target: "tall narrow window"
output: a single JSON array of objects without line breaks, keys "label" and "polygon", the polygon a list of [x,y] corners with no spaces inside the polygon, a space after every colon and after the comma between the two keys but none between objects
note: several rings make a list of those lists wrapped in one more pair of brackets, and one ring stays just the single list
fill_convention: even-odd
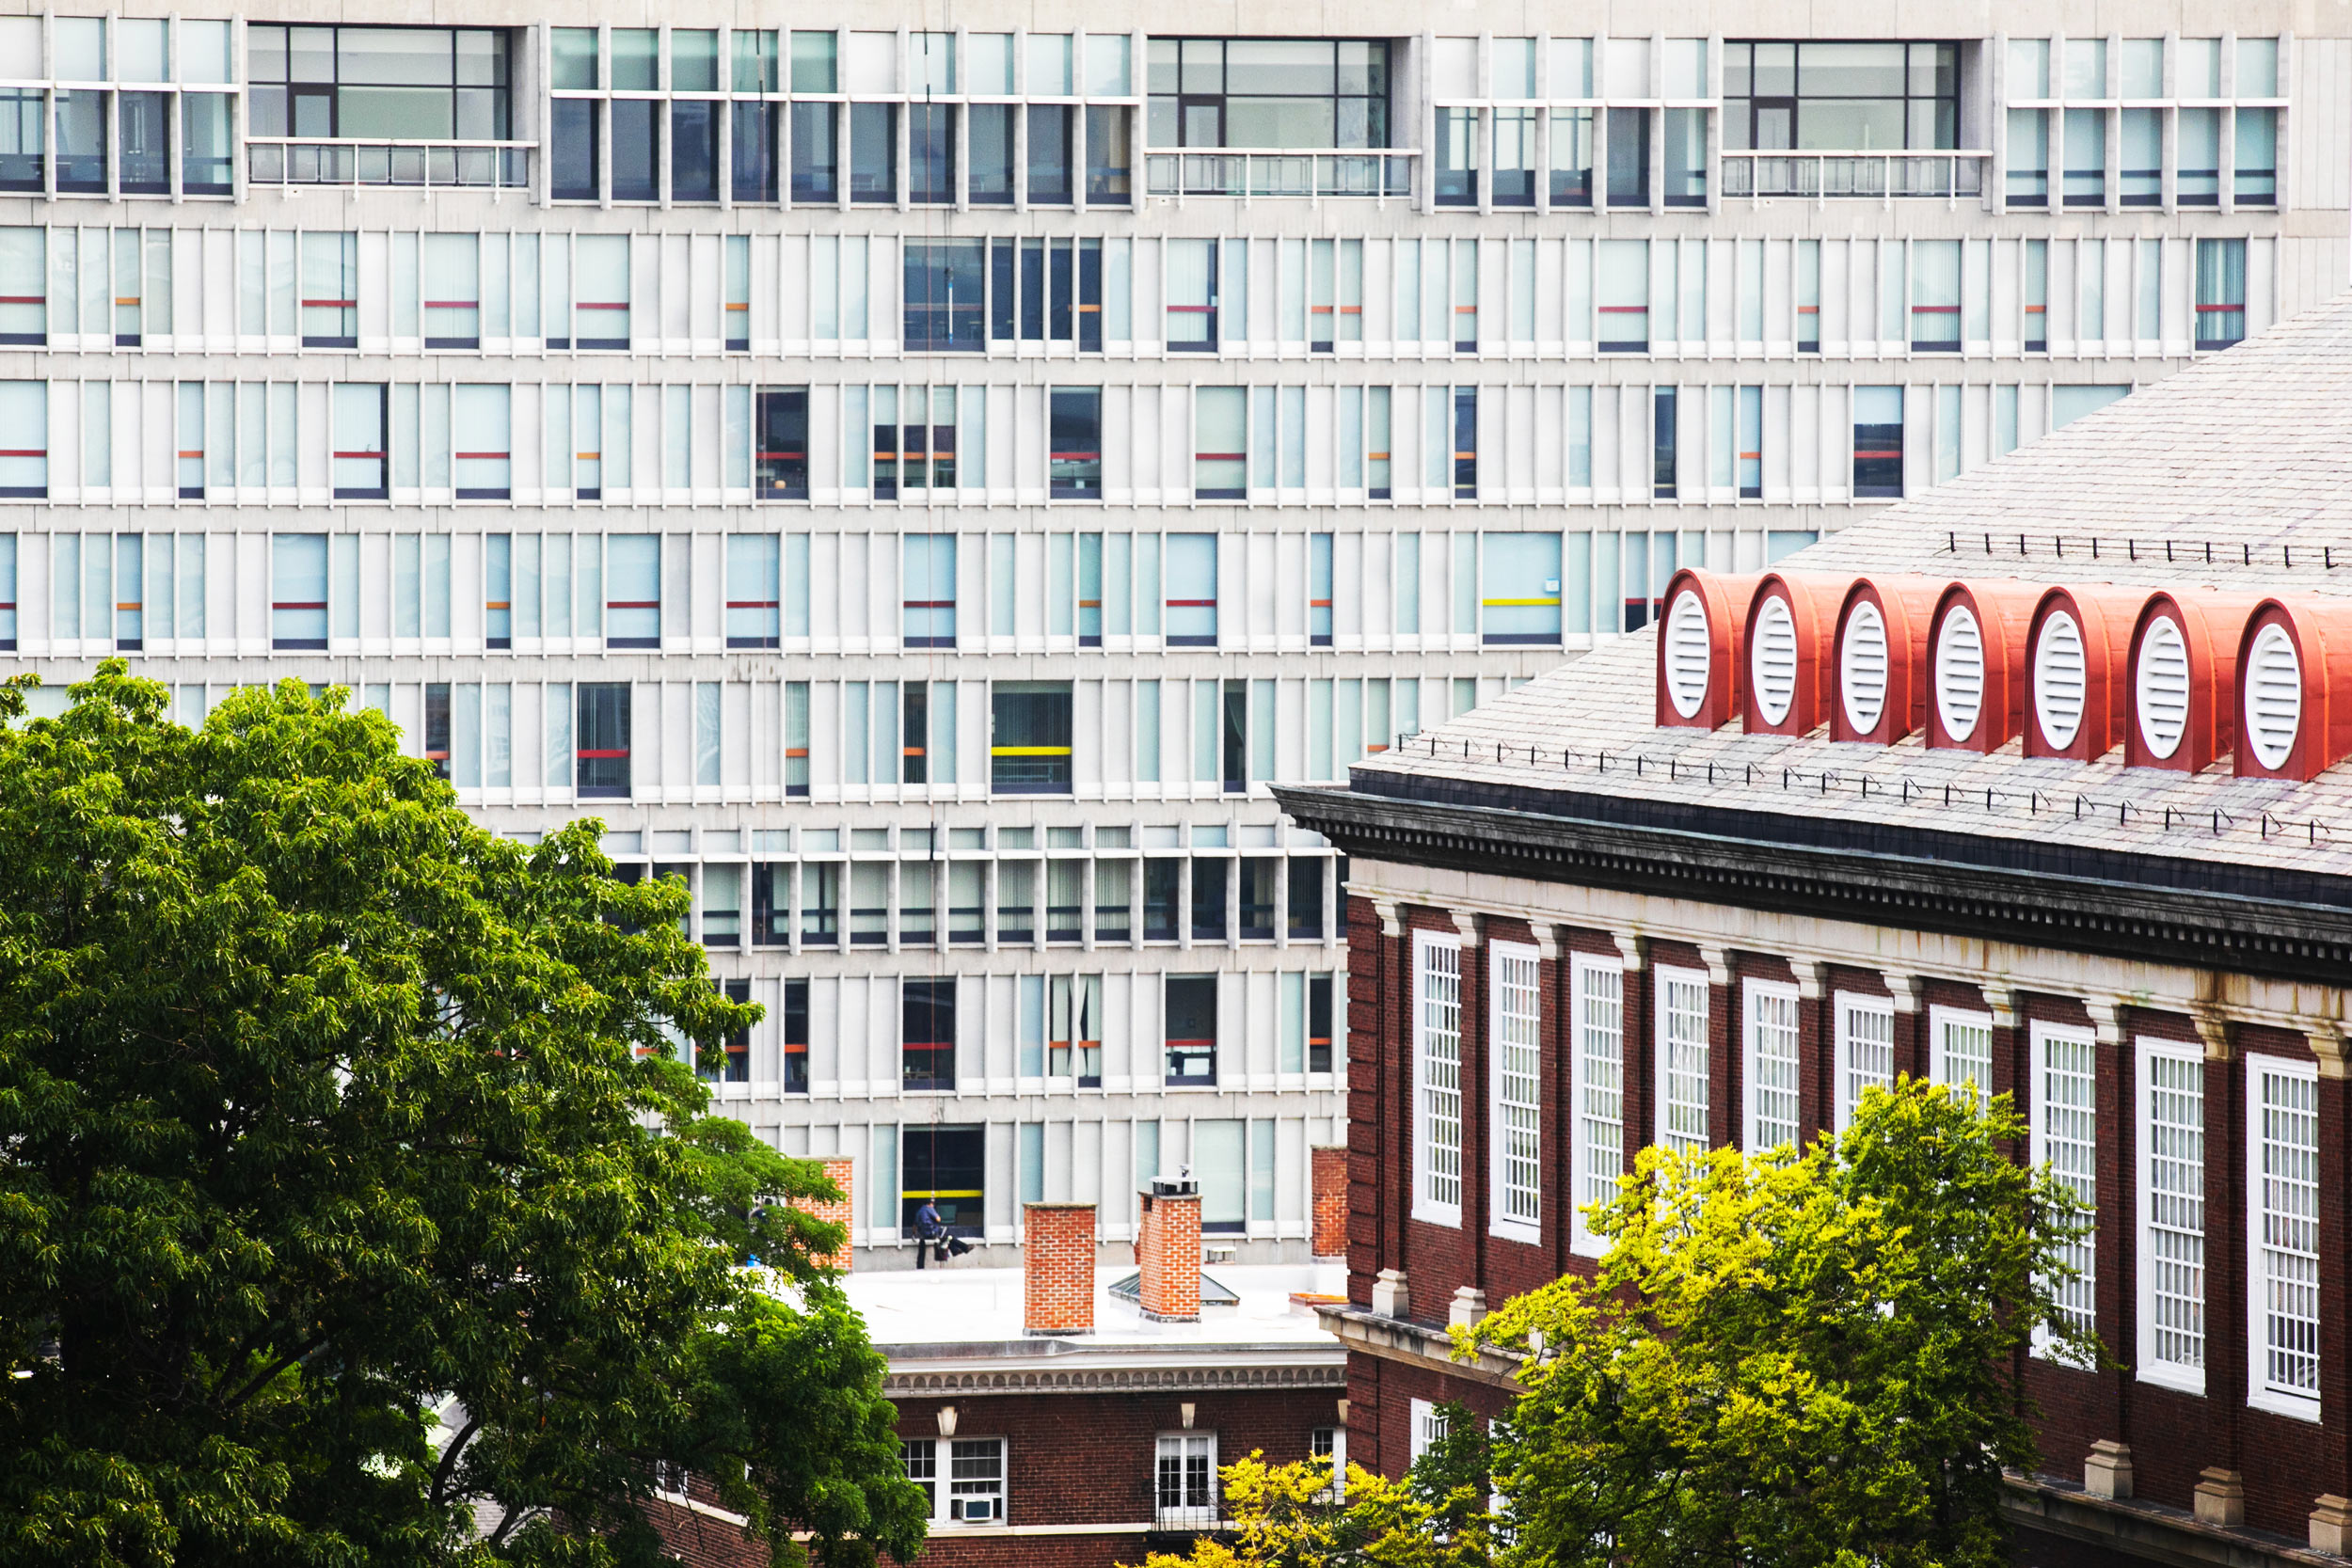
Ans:
[{"label": "tall narrow window", "polygon": [[755,496],[767,499],[805,499],[809,498],[808,390],[805,387],[759,388],[755,393]]},{"label": "tall narrow window", "polygon": [[[2035,1166],[2048,1165],[2055,1179],[2081,1202],[2087,1222],[2095,1223],[2097,1200],[2097,1151],[2095,1040],[2089,1031],[2038,1023],[2032,1026],[2033,1091],[2028,1098],[2033,1106],[2030,1160]],[[2064,1244],[2060,1257],[2076,1272],[2074,1278],[2052,1282],[2059,1314],[2072,1326],[2087,1334],[2095,1328],[2096,1275],[2095,1231]]]},{"label": "tall narrow window", "polygon": [[1047,1076],[1073,1078],[1080,1087],[1100,1086],[1102,1079],[1102,977],[1098,975],[1056,975],[1048,981]]},{"label": "tall narrow window", "polygon": [[1450,425],[1452,441],[1451,491],[1456,499],[1475,499],[1478,493],[1478,389],[1473,387],[1458,387],[1453,389]]},{"label": "tall narrow window", "polygon": [[573,344],[577,349],[628,351],[631,339],[629,294],[629,239],[628,235],[578,235],[572,244],[575,275]]},{"label": "tall narrow window", "polygon": [[2320,1419],[2321,1396],[2319,1117],[2316,1064],[2251,1054],[2247,1058],[2248,1265],[2249,1404],[2309,1420]]},{"label": "tall narrow window", "polygon": [[660,535],[649,534],[617,534],[605,537],[605,626],[608,649],[660,648]]},{"label": "tall narrow window", "polygon": [[1992,1092],[1992,1020],[1989,1014],[1938,1006],[1931,1008],[1931,1074],[1934,1082],[1952,1086],[1972,1085],[1979,1095],[1989,1098]]},{"label": "tall narrow window", "polygon": [[451,388],[452,479],[456,499],[503,500],[511,498],[511,386],[463,383]]},{"label": "tall narrow window", "polygon": [[1333,535],[1327,532],[1310,533],[1309,591],[1309,631],[1311,646],[1331,646],[1333,641]]},{"label": "tall narrow window", "polygon": [[1652,391],[1652,494],[1654,499],[1670,499],[1678,498],[1678,389],[1671,387],[1657,387]]},{"label": "tall narrow window", "polygon": [[1497,1235],[1532,1243],[1540,1242],[1542,1167],[1541,955],[1536,948],[1495,942],[1489,945],[1492,1001],[1490,1060],[1492,1085],[1492,1229]]},{"label": "tall narrow window", "polygon": [[789,106],[791,199],[797,205],[830,205],[837,201],[839,193],[838,103],[826,101],[794,101]]},{"label": "tall narrow window", "polygon": [[272,647],[278,650],[325,650],[327,645],[328,594],[327,536],[324,534],[274,534],[271,554],[272,597]]},{"label": "tall narrow window", "polygon": [[[121,533],[114,536],[114,594],[112,616],[116,650],[132,652],[143,650],[145,625],[145,538],[137,533]],[[159,536],[163,555],[162,567],[167,575],[169,536]],[[161,618],[167,632],[169,625],[168,611]]]},{"label": "tall narrow window", "polygon": [[1414,1083],[1413,1217],[1458,1227],[1463,1200],[1463,1154],[1461,946],[1457,940],[1426,931],[1416,933],[1413,1002]]},{"label": "tall narrow window", "polygon": [[581,683],[577,686],[577,792],[581,799],[628,799],[630,790],[631,689],[628,683]]},{"label": "tall narrow window", "polygon": [[953,1089],[956,1084],[956,980],[951,977],[902,980],[902,1087],[911,1090]]},{"label": "tall narrow window", "polygon": [[1170,352],[1216,352],[1218,341],[1217,306],[1218,243],[1213,239],[1172,239],[1166,242],[1165,324],[1166,345]]},{"label": "tall narrow window", "polygon": [[1247,494],[1248,421],[1247,388],[1232,387],[1213,387],[1195,388],[1195,441],[1194,495],[1199,499],[1243,499]]},{"label": "tall narrow window", "polygon": [[422,236],[421,290],[424,345],[429,349],[472,349],[480,347],[481,297],[478,235],[428,233]]},{"label": "tall narrow window", "polygon": [[1655,1141],[1662,1147],[1689,1156],[1703,1154],[1709,1146],[1709,1094],[1708,1024],[1708,980],[1705,973],[1661,967],[1653,971],[1657,1000],[1657,1121]]},{"label": "tall narrow window", "polygon": [[[484,536],[483,575],[484,625],[485,646],[495,650],[512,649],[514,618],[514,563],[513,536],[507,532]],[[346,570],[356,585],[357,559],[348,535],[344,543],[337,546],[338,599],[342,598]],[[350,635],[356,607],[339,603],[337,635]]]},{"label": "tall narrow window", "polygon": [[1959,352],[1962,345],[1960,242],[1921,240],[1911,245],[1912,292],[1909,343],[1915,352]]},{"label": "tall narrow window", "polygon": [[1467,107],[1441,107],[1436,111],[1438,156],[1435,167],[1435,198],[1438,205],[1473,207],[1478,204],[1480,119],[1477,109]]},{"label": "tall narrow window", "polygon": [[1784,983],[1751,979],[1746,981],[1745,1082],[1747,1103],[1745,1148],[1753,1153],[1785,1145],[1796,1147],[1801,1139],[1800,1105],[1798,990]]},{"label": "tall narrow window", "polygon": [[2242,239],[2199,240],[2196,244],[2196,346],[2200,351],[2226,349],[2244,340],[2246,333],[2246,242]]},{"label": "tall narrow window", "polygon": [[902,546],[902,641],[910,648],[954,648],[957,641],[956,606],[957,540],[954,534],[905,534]]},{"label": "tall narrow window", "polygon": [[1595,290],[1597,346],[1602,353],[1646,353],[1649,345],[1649,259],[1646,240],[1602,240],[1597,242]]},{"label": "tall narrow window", "polygon": [[1211,533],[1170,533],[1166,538],[1166,638],[1170,646],[1216,647],[1217,639],[1217,536]]},{"label": "tall narrow window", "polygon": [[1215,1525],[1218,1514],[1216,1482],[1216,1438],[1214,1433],[1168,1434],[1156,1438],[1154,1522],[1163,1528],[1201,1528]]},{"label": "tall narrow window", "polygon": [[1311,1073],[1328,1073],[1334,1070],[1333,976],[1325,974],[1307,976],[1307,1013],[1306,1070]]},{"label": "tall narrow window", "polygon": [[1894,1081],[1893,1041],[1894,1013],[1891,1000],[1839,992],[1836,998],[1836,1130],[1842,1133],[1858,1113],[1865,1091],[1870,1087],[1890,1088]]},{"label": "tall narrow window", "polygon": [[787,978],[783,983],[783,1003],[779,1028],[782,1061],[782,1089],[784,1093],[805,1094],[810,1090],[809,1055],[809,981],[804,978]]},{"label": "tall narrow window", "polygon": [[781,625],[780,561],[781,538],[771,534],[733,534],[726,537],[725,638],[728,648],[774,649],[780,647]]},{"label": "tall narrow window", "polygon": [[1607,200],[1612,207],[1647,207],[1650,203],[1650,110],[1639,108],[1612,108],[1607,111]]},{"label": "tall narrow window", "polygon": [[388,497],[388,388],[381,384],[336,384],[332,395],[332,490],[336,499],[380,499]]},{"label": "tall narrow window", "polygon": [[1056,387],[1050,389],[1048,495],[1055,499],[1102,499],[1103,493],[1102,430],[1102,388]]},{"label": "tall narrow window", "polygon": [[[2007,201],[2010,206],[2042,208],[2049,205],[2050,175],[2049,142],[2049,112],[2039,109],[2010,109],[2008,114],[2008,143],[2006,171]],[[2019,41],[2042,41],[2046,48],[2046,40],[2012,40],[2012,47]]]},{"label": "tall narrow window", "polygon": [[[2234,202],[2247,207],[2269,207],[2277,203],[2277,109],[2240,107],[2235,112],[2235,151],[2233,190]],[[2241,42],[2241,77],[2247,45]]]},{"label": "tall narrow window", "polygon": [[[39,226],[0,227],[0,345],[40,346],[47,342],[47,291],[46,230]],[[6,102],[0,100],[0,141],[5,141],[13,118]],[[12,155],[0,148],[0,166],[5,166]],[[0,188],[6,188],[6,180],[0,180]]]},{"label": "tall narrow window", "polygon": [[1073,168],[1071,152],[1073,112],[1069,105],[1032,103],[1026,112],[1027,149],[1026,170],[1027,198],[1031,204],[1068,205],[1073,199]]},{"label": "tall narrow window", "polygon": [[357,348],[358,237],[356,233],[306,231],[300,235],[301,342],[307,348]]},{"label": "tall narrow window", "polygon": [[2142,1230],[2139,1267],[2139,1377],[2201,1394],[2205,1389],[2205,1186],[2203,1061],[2201,1048],[2143,1037],[2137,1042],[2139,1055],[2138,1094]]},{"label": "tall narrow window", "polygon": [[1216,1081],[1217,1009],[1217,983],[1216,975],[1168,975],[1165,984],[1165,1082],[1171,1085],[1214,1085]]},{"label": "tall narrow window", "polygon": [[1904,425],[1902,387],[1857,387],[1852,389],[1853,410],[1852,490],[1857,499],[1899,499],[1903,494]]},{"label": "tall narrow window", "polygon": [[1571,1125],[1574,1144],[1571,1197],[1574,1213],[1572,1237],[1577,1252],[1598,1257],[1605,1244],[1592,1229],[1588,1208],[1613,1202],[1624,1169],[1624,971],[1618,960],[1579,954],[1572,960],[1571,995],[1576,1101]]}]

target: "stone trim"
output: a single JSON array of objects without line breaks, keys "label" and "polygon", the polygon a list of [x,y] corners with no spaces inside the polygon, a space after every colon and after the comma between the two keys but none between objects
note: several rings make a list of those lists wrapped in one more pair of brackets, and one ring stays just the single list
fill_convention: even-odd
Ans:
[{"label": "stone trim", "polygon": [[1324,1364],[1254,1367],[1228,1367],[1055,1369],[992,1368],[985,1370],[890,1372],[884,1379],[883,1393],[892,1398],[957,1394],[1091,1393],[1345,1387],[1346,1374],[1343,1361],[1335,1356]]},{"label": "stone trim", "polygon": [[2118,1552],[2135,1560],[2193,1568],[2339,1568],[2344,1560],[2265,1532],[2199,1521],[2188,1511],[2136,1497],[2101,1498],[2074,1483],[2045,1476],[2008,1472],[2001,1510],[2010,1523]]}]

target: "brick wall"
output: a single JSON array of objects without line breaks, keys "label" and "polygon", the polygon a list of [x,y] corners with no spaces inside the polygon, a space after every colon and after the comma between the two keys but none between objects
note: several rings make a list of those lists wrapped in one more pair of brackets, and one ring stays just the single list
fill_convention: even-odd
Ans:
[{"label": "brick wall", "polygon": [[1347,1250],[1349,1200],[1348,1149],[1343,1146],[1327,1146],[1311,1148],[1311,1255],[1318,1259],[1343,1258]]},{"label": "brick wall", "polygon": [[847,1273],[851,1267],[851,1250],[848,1240],[854,1212],[853,1197],[853,1162],[848,1157],[824,1159],[820,1162],[826,1174],[842,1195],[837,1201],[796,1197],[790,1201],[791,1207],[807,1212],[818,1219],[843,1227],[843,1242],[836,1253],[813,1259],[821,1267],[830,1267]]},{"label": "brick wall", "polygon": [[1095,1205],[1070,1203],[1028,1203],[1024,1206],[1025,1329],[1031,1335],[1091,1333],[1094,1326]]},{"label": "brick wall", "polygon": [[1200,1311],[1200,1299],[1201,1257],[1200,1199],[1197,1194],[1177,1195],[1148,1192],[1141,1195],[1139,1234],[1136,1245],[1139,1275],[1140,1307],[1146,1316],[1167,1321],[1198,1321]]}]

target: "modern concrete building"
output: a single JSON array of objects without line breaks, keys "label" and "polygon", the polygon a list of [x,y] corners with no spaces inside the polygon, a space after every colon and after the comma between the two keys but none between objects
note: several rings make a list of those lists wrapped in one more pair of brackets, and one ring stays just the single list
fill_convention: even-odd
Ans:
[{"label": "modern concrete building", "polygon": [[1304,1256],[1310,1154],[1343,1119],[1340,870],[1330,845],[1281,823],[1266,784],[1342,778],[1348,763],[1647,621],[1675,568],[1749,569],[2323,297],[2344,282],[2352,23],[2285,3],[2061,12],[2006,0],[1969,13],[1876,11],[1798,37],[1783,7],[1591,8],[1567,20],[1499,4],[1359,4],[1300,20],[1219,8],[1183,20],[1143,6],[778,7],[313,7],[246,14],[11,14],[0,28],[0,644],[53,680],[122,653],[194,720],[233,688],[283,676],[344,683],[392,717],[488,825],[524,837],[592,810],[639,873],[686,876],[718,975],[768,1017],[706,1064],[726,1103],[785,1148],[858,1162],[864,1262],[897,1259],[925,1195],[990,1243],[1014,1241],[1024,1199],[1097,1201],[1106,1240],[1131,1237],[1139,1182],[1190,1165],[1212,1242],[1263,1261]]}]

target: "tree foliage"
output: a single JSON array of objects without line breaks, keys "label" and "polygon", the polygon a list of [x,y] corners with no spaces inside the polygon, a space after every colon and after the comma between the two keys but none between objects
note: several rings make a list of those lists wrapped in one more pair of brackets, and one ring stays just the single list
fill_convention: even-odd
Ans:
[{"label": "tree foliage", "polygon": [[1335,1495],[1328,1459],[1269,1466],[1259,1452],[1219,1470],[1222,1512],[1234,1528],[1225,1536],[1197,1537],[1189,1556],[1151,1553],[1142,1568],[1490,1568],[1494,1522],[1487,1511],[1486,1441],[1478,1422],[1462,1406],[1444,1405],[1448,1433],[1417,1459],[1402,1481],[1391,1481],[1359,1465],[1347,1465],[1343,1497]]},{"label": "tree foliage", "polygon": [[703,1113],[707,1098],[672,1042],[718,1039],[757,1015],[717,995],[679,925],[683,890],[615,881],[589,821],[523,847],[473,826],[426,763],[400,756],[390,724],[292,683],[230,697],[195,732],[164,719],[165,691],[108,662],[59,720],[24,721],[21,679],[0,697],[0,1560],[46,1565],[644,1564],[659,1553],[640,1509],[663,1464],[708,1476],[779,1553],[853,1567],[920,1548],[922,1498],[900,1476],[880,1360],[834,1281],[811,1262],[842,1236],[782,1199],[835,1195],[820,1172]]},{"label": "tree foliage", "polygon": [[2080,1204],[2046,1173],[2027,1172],[2002,1151],[2026,1131],[2008,1101],[1910,1081],[1868,1094],[1843,1137],[1750,1157],[1724,1148],[1690,1160],[1652,1147],[1595,1224],[1613,1245],[1593,1278],[1566,1277],[1515,1300],[1456,1340],[1463,1354],[1487,1344],[1524,1353],[1523,1395],[1496,1434],[1497,1485],[1508,1502],[1513,1561],[1616,1568],[1794,1567],[1991,1568],[2009,1560],[1998,1511],[2002,1466],[2030,1467],[2036,1453],[2016,1368],[2036,1335],[2085,1364],[2099,1352],[2058,1314],[2053,1291],[2073,1276],[2063,1247],[2083,1232]]}]

